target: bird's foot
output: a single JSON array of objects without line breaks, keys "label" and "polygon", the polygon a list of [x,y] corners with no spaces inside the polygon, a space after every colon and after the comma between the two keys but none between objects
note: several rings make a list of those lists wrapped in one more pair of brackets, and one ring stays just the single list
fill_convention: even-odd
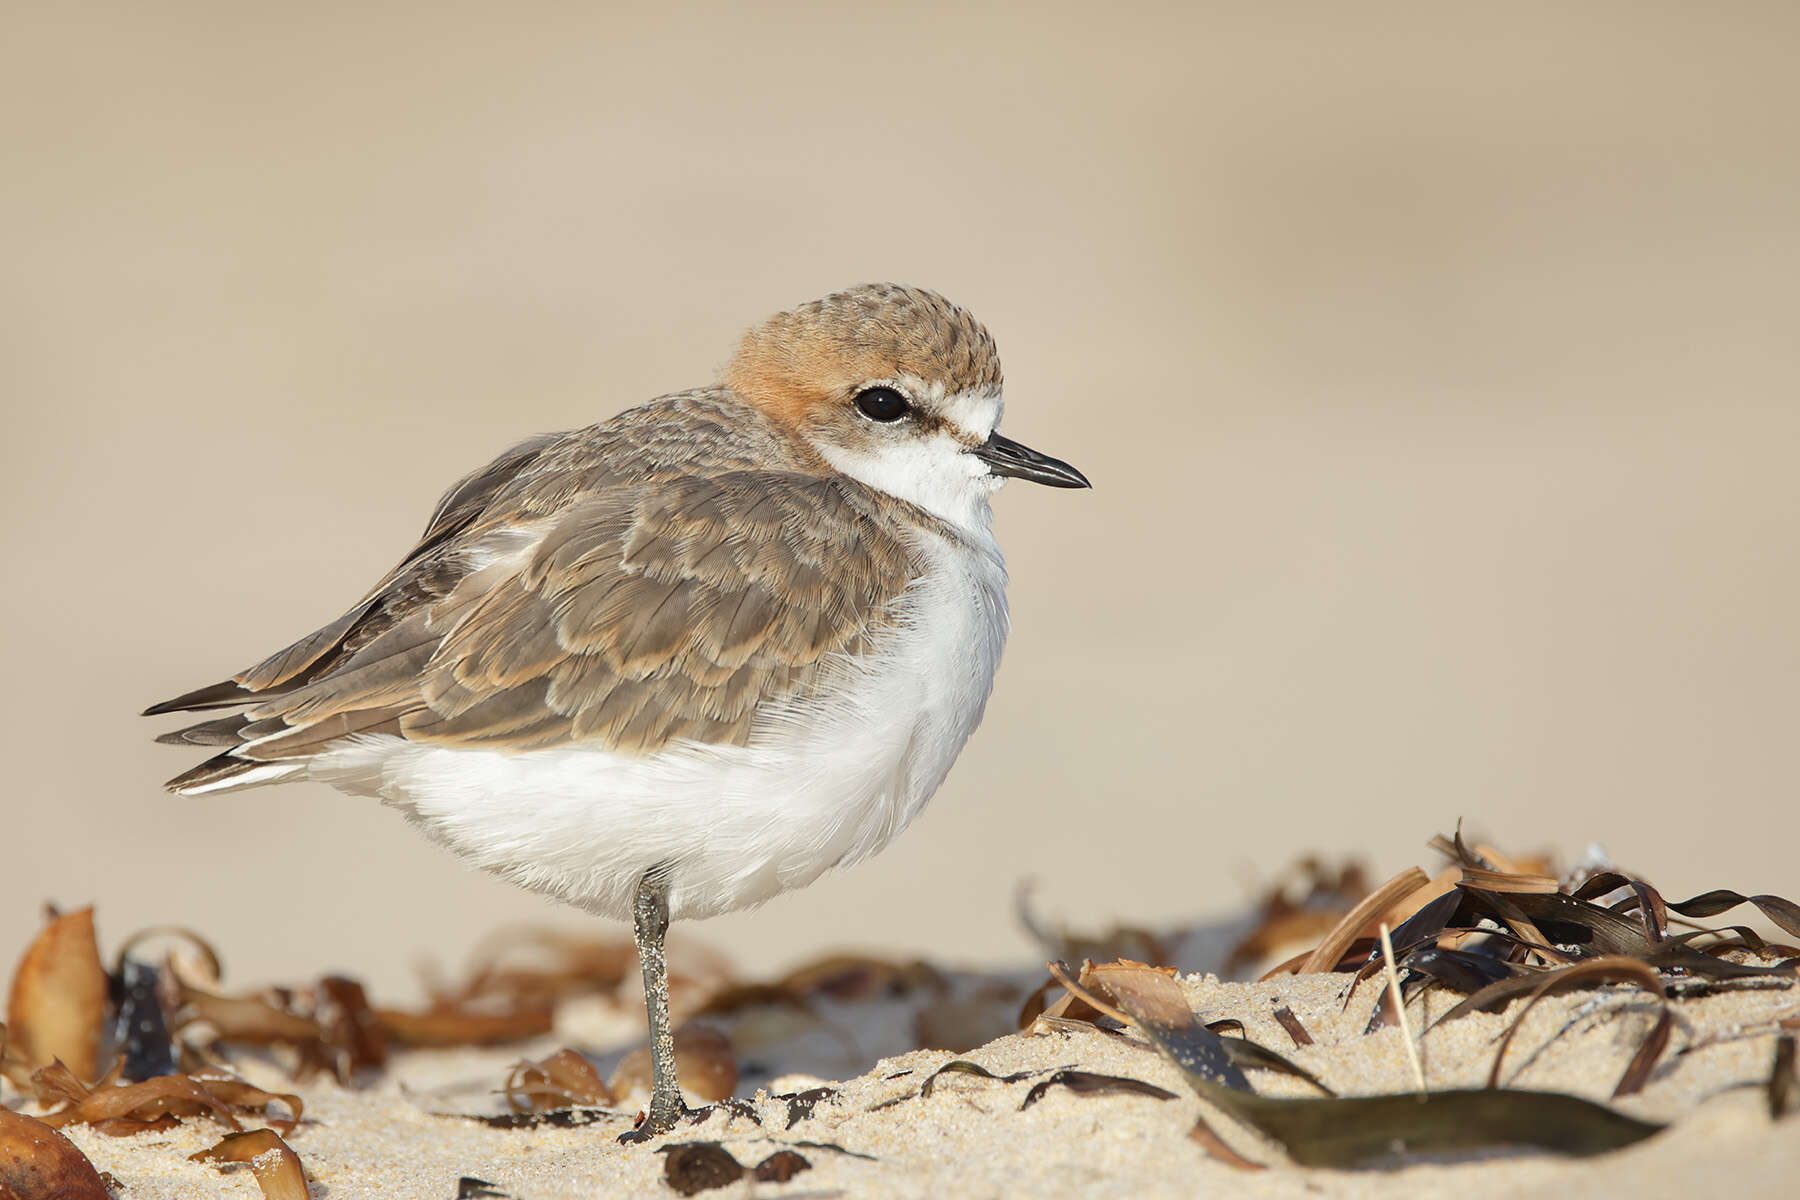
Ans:
[{"label": "bird's foot", "polygon": [[629,1145],[641,1144],[669,1132],[681,1121],[708,1114],[711,1107],[698,1110],[690,1110],[678,1095],[673,1098],[654,1094],[641,1122],[633,1129],[619,1136],[619,1143]]}]

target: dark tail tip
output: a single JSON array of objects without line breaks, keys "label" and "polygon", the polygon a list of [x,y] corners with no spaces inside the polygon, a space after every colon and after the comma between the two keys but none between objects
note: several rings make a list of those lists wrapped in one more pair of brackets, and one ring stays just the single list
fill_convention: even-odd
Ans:
[{"label": "dark tail tip", "polygon": [[234,680],[226,680],[153,705],[143,711],[142,716],[154,716],[168,713],[236,705],[245,703],[254,697],[256,693],[243,687]]}]

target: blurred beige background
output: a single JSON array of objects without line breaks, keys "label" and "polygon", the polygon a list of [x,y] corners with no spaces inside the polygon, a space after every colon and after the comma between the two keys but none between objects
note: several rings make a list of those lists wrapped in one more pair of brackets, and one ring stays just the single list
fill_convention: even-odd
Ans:
[{"label": "blurred beige background", "polygon": [[311,785],[185,801],[157,788],[195,756],[153,744],[142,705],[240,668],[340,611],[409,545],[442,487],[524,433],[581,424],[713,376],[742,327],[777,309],[859,280],[898,279],[944,290],[990,324],[1007,363],[1009,433],[1085,468],[1093,493],[1010,488],[997,505],[1017,624],[987,720],[924,819],[880,859],[764,908],[690,930],[757,971],[829,945],[857,944],[980,960],[1031,955],[1010,914],[1014,882],[1032,874],[1052,915],[1151,922],[1224,911],[1303,850],[1362,853],[1383,873],[1426,858],[1421,841],[1460,817],[1505,845],[1578,853],[1592,838],[1678,894],[1715,886],[1794,892],[1800,815],[1800,329],[1800,10],[1790,4],[925,6],[859,14],[853,6],[257,5],[13,5],[0,63],[0,329],[7,372],[3,461],[6,792],[0,864],[0,959],[10,965],[45,901],[97,904],[108,944],[145,922],[188,922],[215,937],[239,982],[343,968],[392,993],[424,953],[455,960],[481,931],[511,919],[587,920],[468,871],[377,805]]}]

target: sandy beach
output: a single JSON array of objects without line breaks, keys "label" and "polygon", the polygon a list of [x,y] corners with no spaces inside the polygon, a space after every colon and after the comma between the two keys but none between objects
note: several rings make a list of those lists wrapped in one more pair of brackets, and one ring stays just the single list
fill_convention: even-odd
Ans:
[{"label": "sandy beach", "polygon": [[[1570,1194],[1690,1197],[1728,1187],[1736,1195],[1775,1195],[1800,1167],[1800,1121],[1771,1125],[1764,1092],[1778,1015],[1797,1012],[1794,991],[1752,991],[1683,1003],[1675,1055],[1622,1111],[1673,1127],[1634,1147],[1585,1161],[1519,1153],[1466,1162],[1339,1172],[1286,1166],[1278,1149],[1209,1109],[1184,1088],[1180,1074],[1137,1037],[1088,1034],[1007,1035],[962,1055],[928,1049],[882,1058],[852,1077],[786,1075],[749,1092],[743,1115],[717,1114],[642,1149],[615,1144],[632,1117],[624,1112],[581,1128],[493,1129],[451,1113],[496,1111],[492,1094],[510,1063],[560,1044],[619,1033],[631,1013],[597,1013],[535,1046],[404,1056],[382,1083],[355,1091],[320,1082],[302,1087],[309,1120],[288,1138],[312,1177],[318,1197],[448,1200],[466,1175],[518,1200],[670,1194],[657,1146],[715,1140],[746,1166],[791,1147],[812,1167],[785,1185],[745,1182],[717,1194],[807,1196],[1199,1195],[1221,1190],[1244,1196],[1545,1196]],[[1237,1015],[1249,1031],[1347,1095],[1407,1091],[1413,1080],[1398,1028],[1360,1033],[1379,988],[1369,984],[1346,1011],[1341,978],[1320,976],[1246,985],[1187,975],[1182,990],[1207,1019]],[[1632,995],[1603,992],[1563,997],[1538,1006],[1514,1048],[1508,1086],[1570,1092],[1602,1103],[1646,1022]],[[261,1195],[247,1170],[228,1175],[186,1158],[217,1141],[220,1130],[198,1121],[173,1132],[111,1138],[74,1128],[70,1137],[130,1200]],[[1480,1087],[1505,1015],[1477,1014],[1436,1030],[1425,1039],[1424,1066],[1431,1087]],[[1024,1112],[1020,1106],[1033,1081],[1067,1066],[1137,1079],[1175,1093],[1172,1100],[1050,1091]],[[1202,1113],[1235,1150],[1271,1169],[1245,1172],[1216,1161],[1187,1137]],[[1015,1084],[947,1074],[925,1099],[918,1092],[932,1072],[960,1056],[997,1074],[1033,1073]],[[798,1121],[778,1094],[802,1092],[829,1082],[836,1093]],[[1294,1048],[1269,1013],[1277,1003],[1291,1008],[1317,1042]],[[854,1032],[879,1036],[905,1006],[889,1003]],[[1306,1094],[1305,1084],[1263,1074],[1256,1085],[1270,1094]],[[268,1087],[292,1083],[266,1066],[245,1074]]]},{"label": "sandy beach", "polygon": [[[210,1063],[270,1094],[292,1093],[305,1109],[297,1126],[280,1120],[289,1101],[235,1109],[246,1125],[282,1128],[314,1198],[424,1200],[690,1194],[826,1196],[1197,1195],[1224,1188],[1243,1196],[1612,1195],[1773,1194],[1800,1164],[1792,1059],[1800,996],[1786,949],[1722,949],[1700,958],[1659,932],[1667,915],[1708,902],[1672,901],[1639,926],[1542,875],[1468,867],[1401,877],[1370,895],[1400,894],[1402,960],[1429,974],[1446,946],[1508,951],[1503,922],[1440,915],[1474,902],[1528,908],[1569,942],[1527,970],[1530,983],[1587,962],[1615,977],[1471,1012],[1456,987],[1427,988],[1394,1021],[1390,981],[1375,950],[1336,951],[1389,903],[1375,898],[1311,927],[1336,971],[1271,974],[1255,983],[1122,962],[1069,972],[1060,984],[1042,970],[956,971],[918,961],[836,956],[767,982],[741,979],[720,956],[690,947],[674,961],[682,1070],[694,1118],[646,1146],[621,1146],[645,1099],[640,1001],[627,951],[616,944],[544,940],[537,967],[503,948],[461,982],[435,981],[436,1039],[490,1043],[405,1049],[428,1021],[372,1005],[349,980],[226,996],[189,982],[218,964],[179,939],[156,975],[178,1054],[203,1081]],[[1534,1118],[1546,1106],[1590,1102],[1556,1124],[1601,1129],[1608,1151],[1570,1157],[1495,1134],[1453,1151],[1398,1139],[1333,1169],[1296,1165],[1317,1151],[1235,1109],[1233,1097],[1451,1097],[1496,1086]],[[200,1114],[126,1134],[102,1121],[62,1126],[117,1200],[264,1195],[252,1171],[197,1160],[223,1137],[231,1117]],[[85,912],[50,925],[18,968],[10,1010],[19,1039],[0,1098],[23,1113],[54,1114],[61,1105],[30,1099],[17,1058],[34,1042],[30,975],[67,982],[93,949]],[[1177,955],[1218,954],[1228,939],[1283,956],[1272,932],[1296,927],[1292,906],[1274,897],[1256,915],[1182,939],[1120,929],[1110,936]],[[496,1039],[476,1031],[499,997],[512,1017],[544,1015],[537,1034]],[[1543,912],[1588,912],[1620,950],[1595,957],[1575,924]],[[1275,1053],[1197,1066],[1192,1054],[1213,1044]],[[1796,909],[1766,895],[1749,900],[1792,925]],[[113,1047],[134,1056],[164,1044],[131,1036]],[[1494,863],[1498,852],[1456,846],[1457,855]],[[530,948],[528,930],[501,940]]]}]

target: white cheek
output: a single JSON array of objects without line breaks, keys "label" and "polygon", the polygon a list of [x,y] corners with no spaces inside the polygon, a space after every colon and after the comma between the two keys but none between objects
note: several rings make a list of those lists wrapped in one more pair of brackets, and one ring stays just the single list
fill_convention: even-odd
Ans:
[{"label": "white cheek", "polygon": [[873,488],[915,504],[955,526],[966,530],[986,532],[992,521],[987,499],[1002,483],[962,443],[942,432],[927,438],[914,438],[866,451],[815,442],[818,451],[835,469]]}]

